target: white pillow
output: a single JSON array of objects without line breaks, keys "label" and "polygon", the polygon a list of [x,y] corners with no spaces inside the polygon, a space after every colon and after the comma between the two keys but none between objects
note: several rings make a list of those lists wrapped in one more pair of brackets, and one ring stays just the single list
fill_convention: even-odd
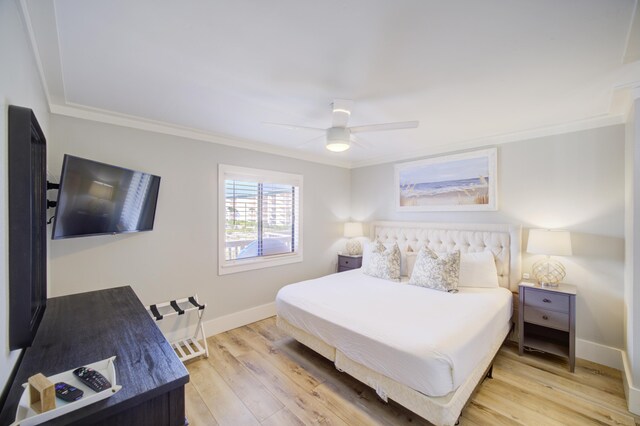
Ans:
[{"label": "white pillow", "polygon": [[409,253],[405,251],[401,251],[400,254],[401,254],[400,273],[401,276],[408,276],[408,266],[407,257]]},{"label": "white pillow", "polygon": [[499,287],[497,272],[494,256],[491,251],[484,251],[472,253],[461,253],[460,262],[460,270],[458,287],[494,288]]},{"label": "white pillow", "polygon": [[416,261],[418,252],[407,252],[405,256],[406,262],[405,261],[406,267],[406,276],[411,277]]},{"label": "white pillow", "polygon": [[371,253],[376,244],[375,240],[374,242],[369,241],[364,244],[363,249],[362,268],[366,268],[370,261],[371,257]]}]

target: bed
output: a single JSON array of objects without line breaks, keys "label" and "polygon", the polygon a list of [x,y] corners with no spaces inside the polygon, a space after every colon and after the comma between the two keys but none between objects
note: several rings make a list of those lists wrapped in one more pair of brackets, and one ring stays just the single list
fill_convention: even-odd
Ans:
[{"label": "bed", "polygon": [[515,225],[376,222],[371,224],[371,240],[386,243],[397,243],[402,252],[418,251],[424,244],[436,252],[457,251],[464,253],[491,252],[495,260],[498,288],[461,288],[458,293],[441,292],[406,284],[407,278],[394,282],[366,275],[359,269],[285,286],[276,296],[277,320],[278,326],[297,340],[334,362],[337,369],[345,372],[373,388],[383,400],[390,398],[437,425],[454,425],[464,406],[485,375],[511,327],[512,301],[511,290],[516,290],[521,270],[521,227]]}]

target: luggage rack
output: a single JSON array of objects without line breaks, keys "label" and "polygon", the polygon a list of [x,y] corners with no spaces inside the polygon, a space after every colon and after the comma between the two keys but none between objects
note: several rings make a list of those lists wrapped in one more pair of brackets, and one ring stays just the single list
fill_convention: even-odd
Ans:
[{"label": "luggage rack", "polygon": [[[204,310],[207,304],[200,304],[198,300],[198,295],[185,298],[169,301],[148,306],[147,309],[157,322],[169,317],[179,315],[183,315],[187,312],[197,311],[199,319],[193,337],[183,338],[170,343],[180,360],[183,362],[205,354],[206,359],[209,355],[208,346],[202,322]],[[201,333],[204,347],[199,343],[198,337]]]}]

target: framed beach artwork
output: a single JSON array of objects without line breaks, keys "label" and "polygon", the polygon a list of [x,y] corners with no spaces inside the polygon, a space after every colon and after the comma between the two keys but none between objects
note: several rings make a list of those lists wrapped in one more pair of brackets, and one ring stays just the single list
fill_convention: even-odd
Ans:
[{"label": "framed beach artwork", "polygon": [[497,148],[492,148],[472,152],[438,157],[395,165],[395,185],[396,205],[398,211],[497,211]]}]

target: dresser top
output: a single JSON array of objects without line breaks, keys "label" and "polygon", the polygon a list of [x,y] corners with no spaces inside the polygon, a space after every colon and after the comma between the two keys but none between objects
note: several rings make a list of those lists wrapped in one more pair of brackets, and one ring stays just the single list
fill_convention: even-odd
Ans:
[{"label": "dresser top", "polygon": [[339,257],[340,256],[354,258],[360,258],[364,256],[361,254],[355,255],[347,254],[349,253],[338,252]]},{"label": "dresser top", "polygon": [[519,287],[533,288],[539,290],[547,291],[551,292],[567,294],[576,295],[577,293],[577,287],[573,285],[569,284],[559,283],[557,287],[550,287],[542,286],[534,282],[523,281],[519,283]]}]

